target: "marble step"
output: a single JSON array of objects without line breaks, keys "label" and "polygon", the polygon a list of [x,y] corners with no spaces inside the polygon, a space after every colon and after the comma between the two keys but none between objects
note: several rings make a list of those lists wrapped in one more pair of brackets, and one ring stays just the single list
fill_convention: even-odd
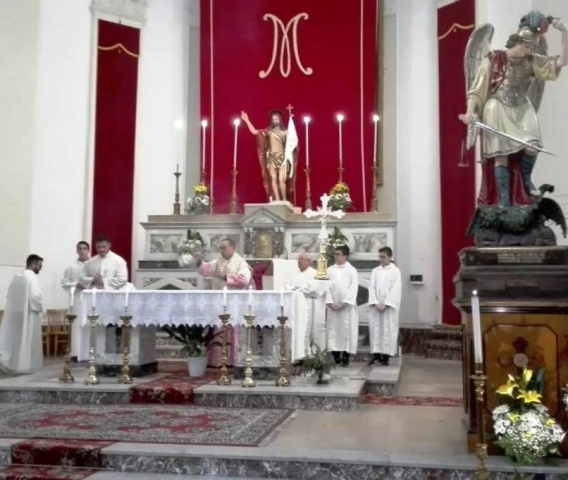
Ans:
[{"label": "marble step", "polygon": [[433,340],[439,339],[456,340],[461,340],[463,336],[463,331],[461,327],[449,327],[435,326],[431,331],[430,338]]},{"label": "marble step", "polygon": [[[123,472],[99,472],[89,477],[85,480],[180,480],[180,474],[147,474]],[[191,480],[210,480],[213,478],[220,478],[223,480],[243,480],[243,477],[229,477],[207,476],[182,475],[181,478]],[[267,478],[257,478],[254,480],[270,480]],[[280,479],[284,480],[288,479]]]}]

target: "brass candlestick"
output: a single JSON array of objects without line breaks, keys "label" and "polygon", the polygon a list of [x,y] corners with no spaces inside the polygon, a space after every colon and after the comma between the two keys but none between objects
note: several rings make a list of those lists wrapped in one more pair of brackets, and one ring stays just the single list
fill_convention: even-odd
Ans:
[{"label": "brass candlestick", "polygon": [[96,365],[96,337],[97,323],[100,316],[96,312],[95,306],[94,308],[93,306],[91,315],[88,315],[89,322],[90,328],[89,337],[90,349],[89,347],[88,375],[85,381],[86,385],[95,385],[100,383],[99,377],[97,376]]},{"label": "brass candlestick", "polygon": [[200,177],[200,183],[205,185],[206,172],[204,167],[203,169],[202,167]]},{"label": "brass candlestick", "polygon": [[181,172],[177,171],[173,173],[176,178],[176,182],[175,195],[173,207],[173,214],[176,215],[180,215],[181,213],[180,195],[179,186],[179,177],[181,176]]},{"label": "brass candlestick", "polygon": [[343,167],[343,164],[341,164],[337,169],[339,177],[339,182],[337,183],[343,183],[343,174],[345,170]]},{"label": "brass candlestick", "polygon": [[131,329],[131,322],[132,316],[128,315],[128,311],[126,307],[124,315],[120,317],[122,321],[122,364],[121,373],[118,379],[118,383],[123,384],[131,384],[133,381],[130,371],[129,365],[130,361]]},{"label": "brass candlestick", "polygon": [[237,175],[238,173],[236,169],[231,170],[232,182],[231,196],[230,205],[230,213],[233,214],[237,214],[238,212],[238,202],[236,185]]},{"label": "brass candlestick", "polygon": [[305,210],[312,209],[311,191],[310,178],[310,169],[307,165],[304,170],[306,178],[306,193],[305,206]]},{"label": "brass candlestick", "polygon": [[222,325],[222,340],[221,361],[221,365],[220,374],[217,380],[217,385],[229,385],[233,382],[229,376],[228,363],[228,339],[227,339],[229,323],[231,316],[230,314],[226,312],[226,306],[223,313],[219,315]]},{"label": "brass candlestick", "polygon": [[75,380],[71,373],[71,353],[72,331],[72,325],[74,321],[77,317],[71,309],[66,315],[67,325],[68,338],[68,342],[66,346],[64,362],[63,371],[59,381],[65,383],[74,383]]},{"label": "brass candlestick", "polygon": [[379,210],[377,195],[377,168],[376,161],[373,165],[372,170],[373,174],[372,191],[373,193],[371,203],[371,211],[374,212],[378,212]]},{"label": "brass candlestick", "polygon": [[478,466],[475,475],[475,480],[489,480],[489,473],[486,465],[487,453],[487,447],[486,440],[484,407],[485,383],[487,376],[483,375],[483,365],[480,363],[475,363],[475,374],[470,377],[472,379],[475,386],[477,419],[478,439],[476,453],[478,461]]},{"label": "brass candlestick", "polygon": [[327,271],[327,242],[324,240],[320,240],[319,251],[319,255],[317,263],[317,267],[316,280],[330,280]]},{"label": "brass candlestick", "polygon": [[248,313],[244,315],[246,323],[246,327],[247,337],[246,341],[245,372],[245,377],[242,381],[241,386],[247,388],[256,387],[256,383],[253,378],[253,374],[252,365],[253,361],[252,359],[251,336],[252,330],[254,327],[254,321],[256,317],[252,312],[249,307]]},{"label": "brass candlestick", "polygon": [[287,316],[284,316],[283,308],[281,305],[281,314],[278,318],[280,325],[281,338],[280,339],[280,359],[279,376],[275,383],[277,387],[286,387],[290,386],[290,380],[288,374],[288,364],[286,344],[285,333],[285,324],[288,318]]}]

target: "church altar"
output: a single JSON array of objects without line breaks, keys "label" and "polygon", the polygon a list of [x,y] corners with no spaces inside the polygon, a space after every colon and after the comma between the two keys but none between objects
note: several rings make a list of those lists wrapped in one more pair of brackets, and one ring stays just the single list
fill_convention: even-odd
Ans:
[{"label": "church altar", "polygon": [[[274,333],[279,323],[277,319],[283,307],[283,314],[289,318],[286,324],[289,332],[287,340],[289,360],[294,361],[304,358],[306,347],[305,341],[306,335],[307,303],[302,293],[291,291],[236,291],[188,290],[182,291],[160,290],[131,291],[127,294],[123,291],[101,291],[85,290],[82,294],[82,311],[80,324],[85,327],[89,325],[88,314],[92,311],[94,298],[96,312],[99,316],[97,332],[96,362],[99,366],[120,365],[121,352],[118,342],[112,340],[116,329],[106,329],[110,325],[121,326],[120,316],[125,314],[125,307],[128,306],[128,315],[132,316],[131,364],[135,370],[148,370],[148,366],[155,362],[156,326],[173,325],[222,326],[218,315],[223,313],[223,303],[227,304],[227,311],[231,316],[230,324],[234,327],[245,326],[244,315],[250,310],[256,317],[254,326],[272,330],[273,335],[262,335],[255,329],[256,348],[253,346],[253,366],[276,367],[279,360],[279,344]],[[244,328],[239,328],[236,365],[244,363],[246,339]]]}]

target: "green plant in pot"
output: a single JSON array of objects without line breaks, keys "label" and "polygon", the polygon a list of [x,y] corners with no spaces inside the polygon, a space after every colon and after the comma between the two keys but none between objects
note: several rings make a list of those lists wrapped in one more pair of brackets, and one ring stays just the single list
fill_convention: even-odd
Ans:
[{"label": "green plant in pot", "polygon": [[330,381],[324,379],[324,375],[331,373],[332,369],[337,368],[331,354],[327,349],[321,349],[317,343],[313,343],[310,347],[310,353],[303,359],[302,368],[304,375],[309,375],[314,372],[317,374],[317,384],[326,384]]},{"label": "green plant in pot", "polygon": [[183,345],[181,351],[181,355],[188,358],[188,368],[190,377],[200,377],[205,375],[207,364],[207,349],[213,346],[221,345],[222,339],[222,331],[211,326],[189,325],[179,325],[177,326],[164,326],[163,330]]}]

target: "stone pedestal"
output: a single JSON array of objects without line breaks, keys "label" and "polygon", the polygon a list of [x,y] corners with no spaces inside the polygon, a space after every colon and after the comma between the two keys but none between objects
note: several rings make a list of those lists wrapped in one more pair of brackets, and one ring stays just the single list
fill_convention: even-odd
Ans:
[{"label": "stone pedestal", "polygon": [[495,388],[506,382],[508,374],[515,374],[526,365],[529,369],[545,368],[545,388],[543,394],[543,403],[558,420],[564,418],[564,407],[562,401],[562,389],[568,381],[568,266],[568,247],[513,247],[509,248],[466,248],[459,253],[460,269],[454,279],[456,295],[453,303],[461,311],[464,328],[464,354],[463,367],[464,389],[464,404],[469,420],[468,446],[471,453],[475,450],[477,423],[474,388],[470,378],[474,371],[473,340],[470,299],[473,290],[478,290],[480,301],[484,372],[488,376],[485,405],[488,432],[492,427],[490,419],[492,411],[496,405]]},{"label": "stone pedestal", "polygon": [[[143,326],[138,326],[131,329],[130,354],[130,370],[132,376],[137,377],[157,373],[156,348],[156,327],[152,326],[147,327]],[[121,345],[122,335],[122,328],[110,325],[108,326],[98,326],[97,331],[97,345],[96,364],[98,373],[105,376],[119,376],[122,365],[122,349]]]}]

